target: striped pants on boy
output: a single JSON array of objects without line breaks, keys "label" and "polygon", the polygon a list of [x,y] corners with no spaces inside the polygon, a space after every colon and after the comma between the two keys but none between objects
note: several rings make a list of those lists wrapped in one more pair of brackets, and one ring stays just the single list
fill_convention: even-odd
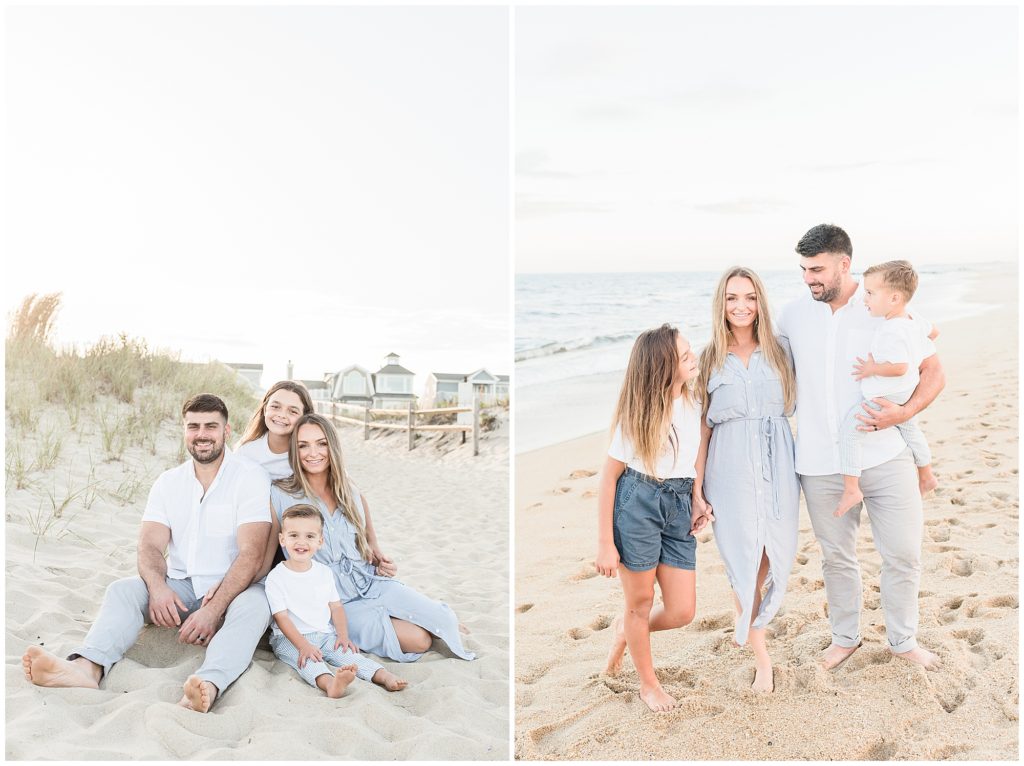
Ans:
[{"label": "striped pants on boy", "polygon": [[308,659],[302,668],[298,666],[299,650],[282,634],[274,633],[271,638],[271,646],[278,659],[295,669],[304,680],[316,688],[316,678],[324,674],[335,675],[335,668],[329,667],[327,662],[337,667],[352,665],[357,666],[357,677],[370,682],[376,672],[383,668],[381,664],[361,654],[334,648],[337,637],[335,633],[317,633],[303,634],[304,638],[319,649],[323,657],[324,662]]}]

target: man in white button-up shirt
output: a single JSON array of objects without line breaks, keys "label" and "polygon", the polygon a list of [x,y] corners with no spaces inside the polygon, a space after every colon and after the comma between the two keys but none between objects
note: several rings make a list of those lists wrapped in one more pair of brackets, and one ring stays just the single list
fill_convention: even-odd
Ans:
[{"label": "man in white button-up shirt", "polygon": [[[23,658],[24,671],[29,681],[41,686],[98,688],[99,682],[134,643],[145,622],[178,629],[179,641],[207,648],[203,664],[185,683],[181,706],[207,713],[216,697],[250,665],[255,647],[269,624],[270,612],[263,586],[253,581],[262,563],[270,528],[269,477],[259,465],[224,449],[230,431],[227,409],[220,398],[208,393],[191,398],[183,407],[184,440],[191,459],[159,476],[150,493],[142,521],[138,552],[138,576],[115,581],[108,587],[98,617],[79,648],[64,661],[37,646],[29,647]],[[218,582],[217,590],[208,600],[203,597]]]},{"label": "man in white button-up shirt", "polygon": [[[823,553],[823,571],[833,640],[821,659],[826,670],[836,667],[861,645],[859,626],[862,590],[856,546],[862,504],[838,519],[833,514],[844,487],[839,470],[839,429],[845,414],[861,400],[860,386],[851,373],[858,357],[867,358],[872,336],[881,318],[872,318],[864,305],[862,288],[851,276],[852,244],[841,228],[823,223],[807,232],[797,246],[804,278],[811,294],[786,305],[777,326],[792,348],[797,380],[797,411],[796,465],[812,525]],[[945,386],[942,368],[932,345],[920,367],[920,381],[912,397],[902,406],[879,398],[880,412],[864,406],[861,485],[876,546],[882,558],[880,585],[889,647],[895,655],[933,670],[938,664],[937,656],[916,644],[923,512],[913,457],[894,425],[906,421],[928,406]]]}]

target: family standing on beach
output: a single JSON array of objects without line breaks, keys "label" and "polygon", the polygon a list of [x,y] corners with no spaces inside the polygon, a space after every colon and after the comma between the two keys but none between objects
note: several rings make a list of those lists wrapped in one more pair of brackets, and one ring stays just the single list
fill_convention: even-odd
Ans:
[{"label": "family standing on beach", "polygon": [[[796,553],[801,488],[821,553],[832,640],[819,659],[827,671],[838,666],[860,646],[861,581],[855,543],[864,505],[882,562],[880,587],[889,648],[893,654],[931,670],[938,666],[938,657],[916,643],[923,520],[921,496],[936,487],[927,442],[912,418],[930,404],[944,387],[944,376],[932,341],[938,332],[906,308],[917,287],[917,275],[907,261],[891,261],[867,268],[860,284],[851,275],[852,243],[841,227],[823,224],[810,229],[795,246],[809,294],[785,307],[774,328],[762,282],[750,269],[732,268],[721,277],[712,302],[711,340],[698,356],[676,329],[668,325],[642,333],[633,346],[613,420],[614,433],[600,480],[598,573],[620,577],[626,605],[608,659],[607,673],[618,673],[627,647],[639,677],[641,699],[655,712],[671,710],[677,702],[658,683],[651,654],[650,632],[687,625],[695,615],[695,534],[711,523],[736,604],[735,644],[750,644],[755,660],[752,690],[768,693],[775,690],[765,631],[781,604]],[[794,414],[799,428],[795,444],[787,417]],[[654,582],[660,586],[663,604],[654,605]]]},{"label": "family standing on beach", "polygon": [[64,660],[36,645],[28,648],[22,659],[25,677],[38,686],[95,688],[134,643],[145,623],[178,629],[178,641],[206,648],[203,663],[186,681],[180,706],[207,713],[217,698],[250,666],[256,646],[272,623],[271,647],[278,658],[331,698],[340,697],[356,677],[398,692],[408,684],[363,652],[399,662],[415,662],[438,637],[461,659],[475,659],[462,643],[463,628],[448,605],[428,598],[396,580],[397,564],[381,552],[367,503],[347,476],[336,431],[329,420],[313,413],[313,403],[304,385],[284,380],[269,388],[235,452],[224,449],[230,434],[226,404],[214,394],[195,395],[183,405],[184,442],[191,459],[159,476],[153,486],[142,519],[138,550],[138,576],[118,580],[108,587],[98,616],[80,646]]}]

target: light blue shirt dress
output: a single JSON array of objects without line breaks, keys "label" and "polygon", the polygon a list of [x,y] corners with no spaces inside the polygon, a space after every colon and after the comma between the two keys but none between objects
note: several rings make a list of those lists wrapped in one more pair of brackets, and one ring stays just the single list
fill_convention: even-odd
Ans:
[{"label": "light blue shirt dress", "polygon": [[799,482],[795,471],[793,435],[784,414],[783,383],[757,348],[751,356],[747,368],[736,355],[729,353],[722,368],[710,377],[706,393],[711,397],[706,422],[713,429],[705,469],[703,493],[715,512],[714,535],[729,580],[743,610],[736,623],[735,642],[745,645],[751,623],[757,573],[764,550],[771,564],[765,583],[767,591],[752,627],[765,628],[780,608],[796,552],[799,514]]},{"label": "light blue shirt dress", "polygon": [[[372,564],[362,559],[356,545],[356,529],[338,508],[332,515],[319,498],[293,497],[272,484],[271,501],[279,521],[285,510],[295,504],[306,503],[319,508],[324,521],[324,543],[313,558],[331,569],[347,617],[349,636],[360,650],[401,662],[413,662],[423,654],[403,652],[391,621],[392,616],[416,624],[443,640],[455,655],[466,660],[475,659],[475,654],[463,647],[457,617],[447,604],[428,598],[393,578],[378,576]],[[357,506],[361,509],[361,501],[356,492]]]}]

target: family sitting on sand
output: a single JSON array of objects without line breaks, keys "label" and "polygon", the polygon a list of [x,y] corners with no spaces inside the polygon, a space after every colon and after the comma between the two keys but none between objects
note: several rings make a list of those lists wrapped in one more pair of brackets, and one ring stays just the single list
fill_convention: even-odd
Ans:
[{"label": "family sitting on sand", "polygon": [[[930,404],[944,387],[944,375],[932,341],[938,332],[906,309],[917,287],[917,275],[907,261],[892,261],[867,268],[859,285],[851,276],[852,244],[841,228],[823,224],[810,229],[795,247],[810,294],[786,306],[774,331],[762,282],[752,270],[733,267],[722,276],[713,298],[711,339],[698,357],[676,329],[668,325],[642,333],[633,347],[613,420],[614,434],[600,480],[598,573],[621,578],[626,603],[608,660],[607,673],[618,673],[627,647],[640,679],[640,697],[655,712],[671,710],[677,702],[659,685],[651,655],[650,632],[687,625],[695,616],[695,534],[710,522],[735,597],[735,645],[750,643],[755,659],[753,691],[774,691],[773,673],[765,630],[779,609],[797,550],[799,492],[802,488],[815,536],[821,546],[832,641],[819,660],[827,671],[838,666],[859,647],[862,587],[856,549],[861,510],[867,504],[874,540],[882,560],[880,585],[889,647],[894,655],[933,670],[939,657],[916,644],[923,522],[922,495],[936,487],[927,442],[911,418]],[[795,445],[786,416],[795,412],[799,429]],[[654,581],[660,585],[663,605],[654,606]]]},{"label": "family sitting on sand", "polygon": [[366,652],[400,662],[416,661],[440,637],[457,656],[471,661],[475,655],[463,647],[458,620],[451,609],[394,580],[397,564],[381,552],[367,504],[345,472],[338,436],[330,421],[314,413],[310,394],[301,384],[285,380],[270,387],[234,454],[224,448],[231,431],[225,402],[213,394],[198,394],[183,405],[184,444],[192,458],[160,475],[152,487],[142,519],[138,550],[138,575],[110,584],[98,615],[82,644],[64,660],[35,645],[28,648],[22,659],[26,679],[39,686],[95,688],[136,641],[145,623],[178,628],[178,641],[206,648],[203,664],[185,683],[181,706],[206,713],[217,697],[250,666],[256,647],[273,618],[272,648],[276,656],[333,699],[341,696],[356,676],[396,692],[408,684],[361,653]]}]

